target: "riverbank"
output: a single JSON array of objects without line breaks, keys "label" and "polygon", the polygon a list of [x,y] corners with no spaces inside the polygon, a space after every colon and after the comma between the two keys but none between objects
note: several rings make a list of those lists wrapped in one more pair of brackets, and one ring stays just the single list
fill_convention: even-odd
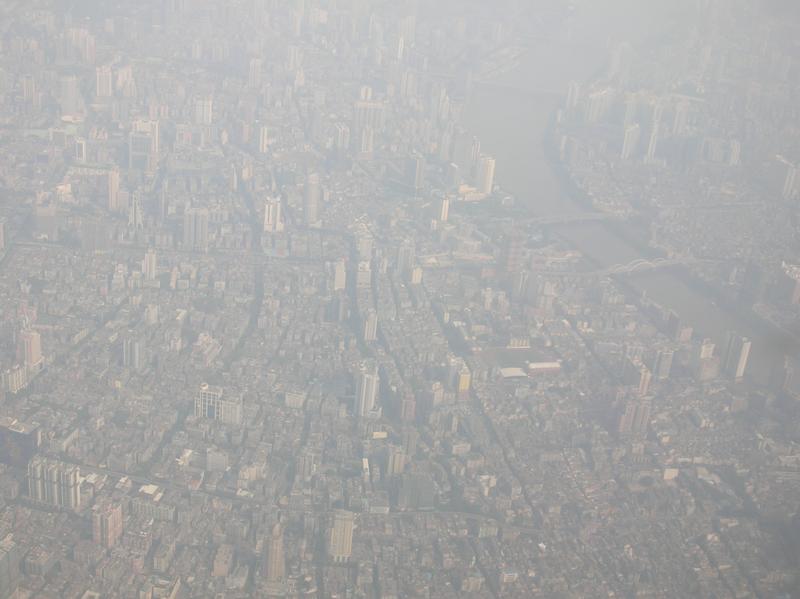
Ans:
[{"label": "riverbank", "polygon": [[[481,140],[483,149],[497,159],[497,182],[516,198],[515,203],[532,216],[566,216],[596,211],[586,193],[576,185],[559,156],[554,142],[556,113],[563,98],[549,92],[521,89],[512,92],[486,87],[476,87],[468,105],[466,126]],[[749,337],[753,343],[748,374],[759,383],[769,383],[777,363],[782,364],[784,354],[800,346],[782,331],[753,312],[735,305],[718,289],[701,280],[685,266],[617,279],[635,297],[646,296],[666,309],[675,311],[685,325],[692,326],[698,338],[711,338],[721,347],[730,331]],[[570,246],[584,254],[599,268],[606,268],[644,258],[648,260],[665,256],[663,251],[650,247],[642,233],[644,225],[638,222],[600,222],[554,225],[552,230]],[[526,73],[540,71],[544,66],[537,61],[546,59],[543,54],[522,62],[515,76],[521,81],[531,80]],[[565,91],[576,70],[565,66],[561,74]],[[586,71],[586,65],[579,65],[577,72]]]}]

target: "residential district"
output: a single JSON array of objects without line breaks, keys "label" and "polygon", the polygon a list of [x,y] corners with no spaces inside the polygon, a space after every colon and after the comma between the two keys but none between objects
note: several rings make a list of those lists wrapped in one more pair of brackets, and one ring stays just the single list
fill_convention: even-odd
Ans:
[{"label": "residential district", "polygon": [[143,0],[136,2],[5,0],[0,12],[0,598],[29,599],[314,597],[319,598],[800,597],[800,189],[798,15],[791,3],[734,0],[590,1]]}]

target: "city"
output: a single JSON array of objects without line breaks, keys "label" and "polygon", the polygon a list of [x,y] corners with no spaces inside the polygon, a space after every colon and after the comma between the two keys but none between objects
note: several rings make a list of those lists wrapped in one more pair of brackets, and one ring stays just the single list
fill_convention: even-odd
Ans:
[{"label": "city", "polygon": [[8,0],[0,4],[0,467],[0,599],[353,598],[800,597],[800,52],[800,10],[781,0],[502,0],[494,4],[477,0],[143,0],[139,2]]}]

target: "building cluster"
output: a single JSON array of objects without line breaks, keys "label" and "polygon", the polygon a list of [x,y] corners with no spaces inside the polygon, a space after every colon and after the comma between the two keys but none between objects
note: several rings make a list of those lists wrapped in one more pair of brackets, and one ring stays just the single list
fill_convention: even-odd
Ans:
[{"label": "building cluster", "polygon": [[[625,41],[615,45],[607,70],[596,81],[573,81],[558,117],[555,146],[576,191],[589,204],[610,214],[631,217],[630,235],[643,239],[653,253],[684,264],[727,303],[755,313],[778,329],[788,330],[796,341],[800,333],[800,257],[796,225],[800,207],[800,147],[796,144],[799,122],[792,103],[800,84],[795,56],[796,20],[782,18],[777,7],[746,6],[737,2],[698,8],[692,32],[666,43],[634,47]],[[783,370],[797,371],[796,359]],[[751,24],[756,20],[764,24],[756,31]],[[715,28],[723,20],[724,31]]]},{"label": "building cluster", "polygon": [[[517,93],[493,83],[531,38],[554,35],[568,44],[572,10],[557,3],[540,13],[516,1],[506,13],[487,3],[445,1],[424,9],[418,2],[156,0],[92,8],[98,3],[13,2],[0,10],[0,143],[7,149],[0,176],[0,598],[399,597],[791,596],[798,579],[800,464],[796,425],[800,407],[800,363],[790,349],[773,360],[758,341],[774,322],[796,323],[800,275],[785,223],[759,238],[765,206],[797,216],[797,184],[791,177],[791,130],[775,130],[799,79],[781,35],[727,36],[708,44],[684,81],[651,67],[678,46],[655,50],[617,45],[606,78],[569,85],[555,124],[554,161],[569,186],[595,200],[589,220],[614,215],[608,230],[650,227],[649,243],[688,263],[685,277],[751,297],[747,321],[718,339],[657,296],[636,287],[637,268],[666,258],[650,255],[626,269],[596,267],[590,247],[573,244],[563,224],[531,213],[522,196],[502,189],[504,163],[483,147],[468,113],[475,93]],[[742,171],[763,162],[784,174],[781,191],[765,201]],[[725,8],[720,2],[699,2],[705,20]],[[728,253],[733,225],[751,228]],[[701,202],[713,224],[691,217]]]}]

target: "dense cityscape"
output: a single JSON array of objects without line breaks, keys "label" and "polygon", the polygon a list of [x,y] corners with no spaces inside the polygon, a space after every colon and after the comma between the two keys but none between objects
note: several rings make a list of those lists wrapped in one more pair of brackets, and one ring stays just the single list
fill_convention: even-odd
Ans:
[{"label": "dense cityscape", "polygon": [[782,0],[437,0],[141,0],[137,2],[3,0],[0,8],[0,599],[365,598],[800,598],[800,9]]}]

